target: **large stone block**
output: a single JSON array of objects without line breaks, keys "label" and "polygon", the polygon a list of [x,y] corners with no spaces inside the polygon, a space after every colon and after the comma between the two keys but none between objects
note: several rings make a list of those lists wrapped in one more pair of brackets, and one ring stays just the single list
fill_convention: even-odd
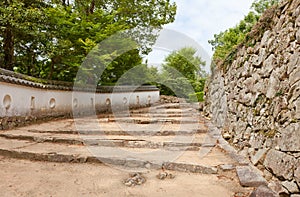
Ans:
[{"label": "large stone block", "polygon": [[295,179],[300,187],[300,161],[298,158],[298,161],[296,165],[296,168],[294,172]]},{"label": "large stone block", "polygon": [[295,100],[298,100],[296,99],[300,98],[300,81],[298,82],[293,86],[290,88],[289,93],[289,99],[290,97],[289,102],[291,104],[293,104]]},{"label": "large stone block", "polygon": [[267,43],[271,36],[272,33],[269,29],[267,32],[266,30],[261,41],[261,43],[260,47],[264,47],[267,46]]},{"label": "large stone block", "polygon": [[259,149],[256,153],[255,155],[251,156],[251,158],[250,158],[252,163],[255,165],[259,163],[258,162],[262,160],[268,150],[266,149]]},{"label": "large stone block", "polygon": [[273,98],[277,95],[276,94],[279,90],[280,80],[279,80],[277,75],[275,75],[277,74],[273,72],[271,75],[270,80],[268,86],[267,92],[266,94],[267,98]]},{"label": "large stone block", "polygon": [[290,124],[289,126],[280,130],[281,136],[281,138],[278,143],[279,143],[278,145],[280,149],[281,150],[287,152],[287,151],[294,152],[300,152],[300,122],[298,123]]},{"label": "large stone block", "polygon": [[238,177],[242,186],[251,187],[257,187],[261,185],[267,185],[267,183],[265,179],[260,175],[248,166],[239,166],[236,168]]},{"label": "large stone block", "polygon": [[296,39],[299,44],[300,42],[300,29],[299,29],[296,34]]},{"label": "large stone block", "polygon": [[272,171],[274,175],[276,175],[279,179],[292,180],[293,176],[293,171],[295,166],[296,160],[295,158],[285,153],[278,151],[274,150],[270,150],[267,154],[264,162],[264,166],[268,169]]},{"label": "large stone block", "polygon": [[275,67],[275,63],[276,59],[274,54],[272,54],[263,62],[263,66],[262,68],[259,72],[260,75],[264,77],[269,77],[271,73],[274,69]]},{"label": "large stone block", "polygon": [[296,67],[297,69],[297,63],[300,59],[299,56],[300,58],[300,53],[298,52],[296,52],[290,57],[289,62],[287,66],[288,66],[287,74],[290,74]]},{"label": "large stone block", "polygon": [[[300,119],[300,98],[298,98],[298,99],[295,103],[295,107],[296,109],[294,117],[296,119]],[[299,140],[300,142],[300,139]]]},{"label": "large stone block", "polygon": [[300,15],[299,15],[296,20],[295,22],[296,26],[300,27]]},{"label": "large stone block", "polygon": [[282,186],[287,189],[290,193],[298,193],[299,191],[297,184],[293,181],[284,181],[283,183],[282,181]]},{"label": "large stone block", "polygon": [[255,55],[251,57],[253,57],[252,60],[253,65],[257,67],[260,67],[263,62],[266,58],[267,56],[267,52],[265,48],[260,48],[259,53],[259,55],[257,56]]},{"label": "large stone block", "polygon": [[280,194],[284,196],[284,195],[288,195],[288,193],[289,193],[287,189],[282,186],[281,181],[277,180],[271,180],[269,184],[268,185],[269,188],[277,194],[279,194],[280,196]]},{"label": "large stone block", "polygon": [[290,86],[294,85],[296,82],[300,80],[300,66],[296,65],[298,67],[292,71],[289,78],[289,82]]},{"label": "large stone block", "polygon": [[251,193],[250,197],[275,197],[277,196],[271,189],[266,186],[261,186],[259,187]]}]

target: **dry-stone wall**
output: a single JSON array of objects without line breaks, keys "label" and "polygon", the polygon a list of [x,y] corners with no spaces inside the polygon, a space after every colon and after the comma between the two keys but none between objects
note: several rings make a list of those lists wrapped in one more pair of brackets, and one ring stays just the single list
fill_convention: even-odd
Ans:
[{"label": "dry-stone wall", "polygon": [[211,79],[207,95],[207,103],[206,110],[212,117],[215,124],[222,129],[224,138],[226,139],[233,145],[264,173],[265,178],[270,182],[269,186],[279,194],[285,196],[300,194],[300,0],[290,0],[282,2],[279,6],[268,11],[260,22],[252,32],[260,37],[252,38],[252,42],[248,42],[237,49],[235,58],[229,64],[225,62],[216,69]]}]

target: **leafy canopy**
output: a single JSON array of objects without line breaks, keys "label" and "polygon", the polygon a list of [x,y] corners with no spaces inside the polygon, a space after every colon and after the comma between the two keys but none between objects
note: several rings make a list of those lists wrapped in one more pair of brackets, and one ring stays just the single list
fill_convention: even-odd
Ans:
[{"label": "leafy canopy", "polygon": [[182,75],[189,80],[194,80],[198,78],[200,76],[204,75],[203,67],[206,63],[200,59],[202,58],[196,55],[197,50],[191,47],[186,47],[176,51],[173,52],[165,58],[165,62],[163,65],[162,64],[165,75],[169,77],[170,78],[176,79],[178,74],[177,72],[173,72],[174,69],[180,73]]},{"label": "leafy canopy", "polygon": [[225,59],[236,46],[244,41],[246,37],[247,33],[249,33],[254,25],[255,25],[264,11],[268,8],[278,3],[280,1],[278,0],[255,0],[251,6],[252,10],[244,17],[244,19],[239,22],[236,26],[214,35],[214,39],[207,41],[212,45],[212,49],[214,50],[213,60],[214,64],[216,64],[225,60]]},{"label": "leafy canopy", "polygon": [[164,85],[160,85],[162,94],[178,96],[184,98],[188,98],[190,94],[194,94],[196,92],[202,92],[204,88],[205,83],[205,79],[206,73],[205,75],[204,68],[205,63],[200,57],[196,55],[197,50],[191,47],[186,47],[173,52],[165,58],[165,63],[162,65],[163,69],[161,76]]},{"label": "leafy canopy", "polygon": [[105,83],[114,83],[116,79],[129,69],[141,63],[141,53],[146,54],[151,51],[151,47],[157,37],[157,31],[164,25],[174,21],[176,12],[176,4],[166,0],[113,0],[109,1],[99,0],[5,0],[0,2],[0,65],[5,68],[11,70],[41,78],[58,80],[71,81],[75,78],[77,72],[80,66],[92,49],[99,43],[120,31],[135,29],[127,32],[140,44],[133,49],[117,56],[115,51],[108,49],[106,54],[102,53],[103,57],[97,57],[100,59],[110,60],[111,63],[105,71],[100,79]]}]

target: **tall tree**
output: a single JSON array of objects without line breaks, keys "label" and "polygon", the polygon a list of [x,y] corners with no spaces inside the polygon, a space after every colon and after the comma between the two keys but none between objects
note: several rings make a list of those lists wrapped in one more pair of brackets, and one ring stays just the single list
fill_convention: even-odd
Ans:
[{"label": "tall tree", "polygon": [[252,10],[253,8],[255,12],[259,15],[260,15],[267,9],[274,5],[278,4],[279,2],[279,0],[254,0],[254,1],[251,6]]},{"label": "tall tree", "polygon": [[234,27],[230,28],[227,30],[214,35],[214,39],[207,41],[212,45],[212,49],[214,50],[213,60],[215,65],[218,62],[225,60],[225,59],[233,49],[245,39],[247,34],[251,31],[252,27],[256,24],[263,12],[268,8],[278,3],[280,1],[278,0],[255,0],[251,6],[252,10],[245,16],[243,20],[242,20]]},{"label": "tall tree", "polygon": [[0,39],[0,43],[3,49],[1,52],[2,53],[0,57],[2,57],[0,61],[6,69],[12,70],[15,64],[16,58],[15,59],[16,48],[20,46],[20,42],[21,42],[27,39],[31,36],[34,36],[38,27],[38,23],[42,23],[43,16],[39,9],[46,5],[40,0],[27,0],[29,1],[21,0],[5,0],[0,2]]},{"label": "tall tree", "polygon": [[108,82],[115,81],[114,76],[119,76],[122,71],[141,63],[140,53],[149,53],[151,44],[153,44],[157,35],[155,29],[160,29],[162,25],[173,22],[176,12],[176,5],[168,0],[147,1],[147,0],[136,1],[112,0],[114,1],[94,0],[5,0],[0,3],[0,63],[7,69],[43,78],[72,81],[76,75],[78,68],[87,55],[96,45],[117,32],[137,28],[133,31],[129,31],[141,46],[123,54],[119,54],[120,58],[114,55],[112,50],[106,50],[110,53],[111,64],[109,72],[112,73],[112,78],[108,79]]},{"label": "tall tree", "polygon": [[174,69],[180,73],[183,76],[189,80],[194,80],[198,78],[199,76],[203,76],[204,74],[203,67],[206,63],[200,59],[202,58],[198,56],[196,56],[196,49],[190,47],[186,47],[176,51],[172,52],[171,54],[166,57],[165,62],[163,65],[163,69],[167,76],[171,78],[176,79],[177,75],[177,72],[173,72]]},{"label": "tall tree", "polygon": [[200,59],[202,58],[196,55],[196,49],[190,47],[186,47],[172,53],[166,57],[165,62],[162,66],[163,67],[162,78],[164,79],[163,84],[161,87],[161,90],[163,94],[171,95],[188,98],[190,94],[203,91],[205,80],[201,80],[205,77],[205,73],[203,69],[205,62]]}]

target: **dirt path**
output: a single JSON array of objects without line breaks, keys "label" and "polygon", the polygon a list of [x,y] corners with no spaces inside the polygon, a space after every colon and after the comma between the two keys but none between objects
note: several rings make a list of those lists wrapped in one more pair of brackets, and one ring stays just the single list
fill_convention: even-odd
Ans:
[{"label": "dirt path", "polygon": [[119,170],[102,165],[94,164],[49,163],[47,162],[35,162],[24,160],[11,159],[2,157],[0,160],[0,186],[1,196],[7,197],[18,196],[102,196],[110,197],[115,196],[183,196],[218,197],[224,197],[241,196],[247,196],[251,190],[240,187],[236,175],[231,172],[215,175],[209,175],[178,172],[173,172],[176,178],[172,179],[159,180],[156,175],[160,172],[156,170],[148,171],[143,174],[147,180],[145,184],[132,187],[128,187],[123,184],[124,180],[129,177],[129,172]]}]

